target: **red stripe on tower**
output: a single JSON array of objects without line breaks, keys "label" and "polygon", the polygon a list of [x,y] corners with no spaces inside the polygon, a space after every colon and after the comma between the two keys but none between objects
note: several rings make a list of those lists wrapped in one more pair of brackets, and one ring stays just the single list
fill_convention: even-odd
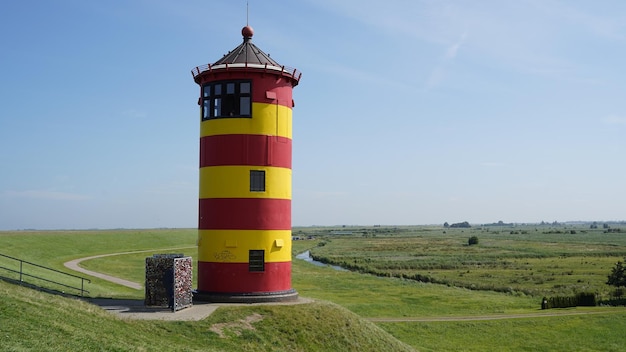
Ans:
[{"label": "red stripe on tower", "polygon": [[[239,198],[207,198],[199,200],[199,211],[201,215],[199,219],[199,229],[227,229],[231,230],[235,229],[244,230],[248,229],[271,230],[291,230],[291,200],[287,199]],[[209,214],[209,216],[204,216],[201,214]]]},{"label": "red stripe on tower", "polygon": [[291,290],[291,281],[290,277],[291,269],[291,262],[266,263],[265,270],[262,274],[251,274],[247,263],[232,263],[226,264],[220,263],[200,262],[197,270],[208,273],[198,278],[198,284],[210,291],[222,294],[231,294],[241,292],[276,292],[283,293]]},{"label": "red stripe on tower", "polygon": [[221,135],[205,136],[200,139],[200,167],[227,165],[242,165],[273,166],[287,168],[291,168],[292,158],[292,144],[291,139],[279,136],[257,135],[251,135],[241,134],[235,135],[230,134],[226,135]]}]

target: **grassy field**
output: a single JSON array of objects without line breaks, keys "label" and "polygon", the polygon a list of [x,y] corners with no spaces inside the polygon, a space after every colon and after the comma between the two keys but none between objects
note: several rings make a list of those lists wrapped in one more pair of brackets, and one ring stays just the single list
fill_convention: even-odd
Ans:
[{"label": "grassy field", "polygon": [[539,351],[623,351],[626,340],[623,336],[626,326],[626,315],[623,310],[598,315],[563,316],[551,317],[481,321],[433,322],[377,323],[384,329],[399,339],[423,351]]},{"label": "grassy field", "polygon": [[[98,231],[34,231],[0,232],[0,254],[8,255],[63,271],[69,272],[62,264],[70,260],[104,254],[126,252],[138,252],[134,254],[108,257],[85,262],[82,266],[88,269],[122,276],[126,279],[140,283],[144,281],[145,258],[155,253],[176,253],[195,254],[196,229],[160,229],[158,230],[120,230]],[[97,278],[90,278],[92,282],[86,286],[92,297],[143,298],[143,292],[110,283]],[[81,284],[79,280],[60,275],[52,275],[51,279],[74,287]],[[8,267],[19,271],[19,263],[0,257],[0,266]],[[25,268],[39,274],[51,275],[31,266]],[[0,275],[9,274],[0,268]]]},{"label": "grassy field", "polygon": [[[10,298],[0,301],[0,350],[55,350],[66,339],[70,338],[72,350],[93,350],[96,345],[102,350],[155,350],[169,346],[180,346],[180,350],[200,350],[206,345],[214,346],[216,350],[272,350],[334,350],[357,351],[406,350],[406,346],[393,339],[391,335],[421,351],[577,351],[619,351],[625,344],[626,312],[624,308],[597,307],[549,311],[556,313],[594,313],[585,315],[470,321],[410,321],[416,318],[459,317],[493,315],[501,317],[539,312],[539,297],[522,291],[528,286],[548,292],[562,292],[554,285],[576,285],[581,277],[601,287],[610,267],[625,248],[618,234],[581,234],[580,230],[572,237],[542,229],[517,236],[508,231],[480,230],[447,230],[419,227],[394,229],[368,228],[363,232],[331,236],[332,229],[320,228],[295,229],[293,233],[315,236],[313,240],[293,241],[293,252],[298,253],[309,249],[325,255],[341,252],[338,261],[354,262],[371,256],[369,263],[380,263],[389,266],[396,262],[412,262],[428,249],[431,256],[428,271],[433,275],[461,277],[460,283],[473,282],[472,277],[484,279],[480,270],[501,270],[500,278],[492,271],[494,285],[511,285],[510,279],[526,274],[557,276],[544,287],[532,281],[521,280],[520,288],[500,292],[420,282],[408,279],[367,275],[312,265],[300,260],[293,261],[293,285],[302,296],[316,299],[317,304],[288,307],[239,307],[221,308],[207,320],[200,322],[160,322],[120,321],[90,305],[40,293],[0,282],[1,296]],[[132,281],[143,282],[145,257],[157,253],[182,253],[195,256],[195,240],[195,230],[137,230],[127,231],[0,233],[0,248],[21,258],[63,269],[63,261],[106,253],[137,252],[88,260],[82,265],[87,268],[116,275]],[[143,290],[133,290],[94,279],[89,286],[92,296],[143,298]],[[257,313],[266,318],[253,324],[256,330],[237,332],[237,328],[229,329],[225,339],[209,331],[212,325],[239,321]],[[478,246],[466,246],[471,231],[477,231],[480,241]],[[499,267],[506,261],[514,275]],[[405,319],[409,321],[383,322],[384,318]],[[466,268],[471,257],[475,260],[470,270]],[[70,315],[78,319],[68,323]],[[432,263],[444,265],[437,269]]]},{"label": "grassy field", "polygon": [[[333,229],[311,229],[308,233],[316,233],[321,242],[310,251],[317,260],[363,272],[384,276],[389,275],[479,290],[487,290],[534,296],[572,295],[578,292],[593,292],[604,298],[609,298],[612,288],[604,284],[612,266],[626,255],[626,232],[608,232],[602,229],[589,229],[585,226],[550,227],[546,226],[517,226],[513,227],[454,229],[419,227],[389,229],[385,228],[355,228],[351,232],[344,230],[342,235],[333,235]],[[480,244],[468,246],[469,236],[477,236]]]}]

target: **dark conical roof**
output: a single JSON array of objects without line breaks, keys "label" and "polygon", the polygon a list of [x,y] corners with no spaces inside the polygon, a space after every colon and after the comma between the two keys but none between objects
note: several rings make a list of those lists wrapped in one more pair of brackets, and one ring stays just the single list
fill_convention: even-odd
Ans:
[{"label": "dark conical roof", "polygon": [[221,59],[212,64],[214,65],[223,64],[245,63],[252,64],[259,64],[264,65],[266,64],[280,67],[281,65],[270,57],[269,55],[265,53],[255,45],[251,41],[253,33],[252,27],[247,26],[242,29],[243,43],[238,46],[227,54]]},{"label": "dark conical roof", "polygon": [[281,65],[252,43],[253,29],[249,26],[244,26],[241,32],[243,36],[243,43],[238,46],[219,60],[211,64],[201,65],[192,70],[192,74],[196,83],[200,84],[203,79],[202,77],[210,74],[213,72],[233,70],[258,70],[287,77],[293,80],[293,86],[297,85],[302,73],[294,68]]}]

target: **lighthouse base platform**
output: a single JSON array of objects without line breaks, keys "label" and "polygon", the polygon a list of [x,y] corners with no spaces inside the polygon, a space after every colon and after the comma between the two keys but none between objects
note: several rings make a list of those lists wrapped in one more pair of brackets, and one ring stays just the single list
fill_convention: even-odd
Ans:
[{"label": "lighthouse base platform", "polygon": [[221,293],[197,291],[193,292],[193,302],[199,302],[226,303],[259,303],[282,302],[287,302],[296,301],[298,298],[298,292],[294,289],[289,289],[291,290],[272,292],[254,293]]}]

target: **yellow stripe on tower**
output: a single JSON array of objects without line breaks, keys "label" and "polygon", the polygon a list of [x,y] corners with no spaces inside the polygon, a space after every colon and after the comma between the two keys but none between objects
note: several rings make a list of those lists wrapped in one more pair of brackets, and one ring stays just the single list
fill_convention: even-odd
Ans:
[{"label": "yellow stripe on tower", "polygon": [[252,249],[266,250],[265,262],[287,262],[291,261],[291,230],[198,230],[198,261],[202,262],[247,263],[249,260],[249,250]]},{"label": "yellow stripe on tower", "polygon": [[[291,199],[292,195],[292,170],[287,168],[271,167],[241,166],[216,166],[200,168],[200,181],[199,198],[262,198],[285,199]],[[250,170],[264,170],[266,175],[265,178],[266,184],[264,192],[250,192]]]},{"label": "yellow stripe on tower", "polygon": [[261,103],[252,103],[252,118],[221,118],[206,120],[201,122],[201,137],[207,136],[229,134],[245,134],[268,135],[292,138],[292,109],[281,105]]}]

